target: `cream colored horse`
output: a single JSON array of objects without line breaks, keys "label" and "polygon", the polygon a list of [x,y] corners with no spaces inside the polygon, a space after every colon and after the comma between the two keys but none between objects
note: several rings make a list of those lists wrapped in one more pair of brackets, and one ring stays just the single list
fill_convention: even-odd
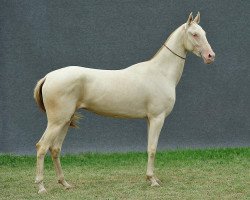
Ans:
[{"label": "cream colored horse", "polygon": [[186,23],[175,30],[157,53],[151,60],[136,64],[121,70],[100,70],[74,66],[67,67],[53,71],[48,74],[38,82],[35,88],[34,95],[36,101],[41,109],[46,111],[48,120],[47,127],[42,137],[36,145],[37,151],[37,163],[36,182],[39,188],[39,193],[46,192],[43,183],[44,161],[45,154],[50,150],[58,178],[58,182],[67,188],[71,187],[64,178],[59,157],[61,147],[69,126],[75,126],[75,122],[77,118],[75,113],[77,109],[83,108],[94,112],[103,115],[115,117],[134,118],[146,118],[148,123],[148,162],[146,175],[152,186],[158,186],[160,182],[154,174],[154,162],[159,135],[165,119],[173,109],[175,101],[175,89],[179,81],[182,74],[187,52],[190,51],[203,58],[205,63],[210,63],[214,61],[215,55],[206,38],[205,31],[198,25],[200,20],[200,14],[198,13],[194,20],[191,12]]}]

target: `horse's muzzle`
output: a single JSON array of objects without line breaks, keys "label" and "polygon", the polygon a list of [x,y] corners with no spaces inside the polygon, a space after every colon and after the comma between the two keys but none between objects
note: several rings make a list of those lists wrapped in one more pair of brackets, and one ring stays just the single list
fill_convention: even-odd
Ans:
[{"label": "horse's muzzle", "polygon": [[215,54],[212,50],[208,52],[203,55],[202,56],[203,59],[205,64],[212,64],[210,63],[214,62],[215,58]]}]

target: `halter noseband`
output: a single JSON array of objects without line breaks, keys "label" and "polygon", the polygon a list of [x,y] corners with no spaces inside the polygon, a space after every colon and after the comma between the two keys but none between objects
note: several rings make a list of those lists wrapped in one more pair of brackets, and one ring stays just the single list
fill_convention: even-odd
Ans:
[{"label": "halter noseband", "polygon": [[167,47],[165,43],[162,45],[164,46],[171,52],[175,55],[179,57],[180,58],[185,60],[186,58],[183,57],[179,55],[174,52],[168,47]]}]

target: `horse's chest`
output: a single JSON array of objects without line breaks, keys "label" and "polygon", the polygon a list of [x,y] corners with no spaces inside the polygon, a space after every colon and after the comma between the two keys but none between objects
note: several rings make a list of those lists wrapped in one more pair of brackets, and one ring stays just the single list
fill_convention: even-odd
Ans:
[{"label": "horse's chest", "polygon": [[173,108],[175,103],[175,89],[174,91],[170,91],[165,93],[164,94],[162,98],[162,106],[165,110],[170,112]]},{"label": "horse's chest", "polygon": [[175,97],[176,99],[175,92],[175,87],[167,86],[166,86],[159,88],[151,93],[151,97],[149,101],[149,111],[156,114],[164,112],[167,114],[169,114],[172,110],[174,106],[175,102]]}]

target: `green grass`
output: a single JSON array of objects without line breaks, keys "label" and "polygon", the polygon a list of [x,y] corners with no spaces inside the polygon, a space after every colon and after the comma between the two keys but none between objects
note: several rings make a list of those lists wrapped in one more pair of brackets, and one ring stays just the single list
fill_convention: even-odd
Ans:
[{"label": "green grass", "polygon": [[158,152],[156,158],[156,166],[155,173],[162,181],[162,187],[150,187],[145,180],[145,176],[147,156],[146,153],[121,153],[103,154],[91,153],[75,155],[68,155],[62,156],[61,160],[66,180],[74,186],[73,189],[65,191],[62,186],[56,183],[56,178],[52,162],[50,158],[46,156],[45,163],[45,184],[48,194],[42,195],[37,195],[37,186],[34,184],[36,156],[28,156],[0,155],[0,199],[59,199],[134,199],[138,200],[143,199],[174,199],[172,200],[185,199],[196,200],[211,199],[225,200],[232,199],[250,199],[250,148],[234,148],[230,149],[189,150]]}]

